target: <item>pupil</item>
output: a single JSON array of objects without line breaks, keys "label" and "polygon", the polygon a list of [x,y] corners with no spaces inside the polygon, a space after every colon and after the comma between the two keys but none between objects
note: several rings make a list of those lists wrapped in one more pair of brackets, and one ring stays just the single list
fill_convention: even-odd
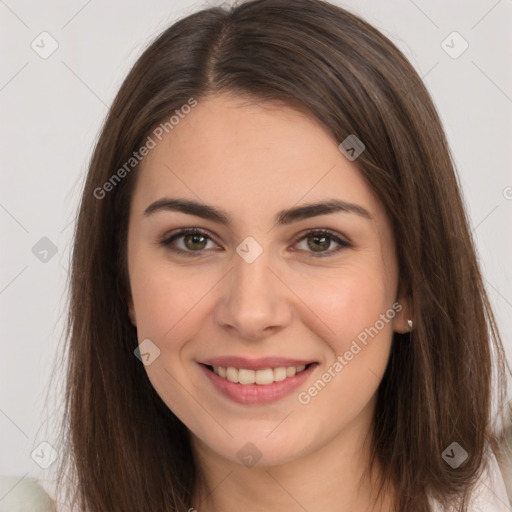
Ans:
[{"label": "pupil", "polygon": [[[315,241],[320,240],[324,240],[323,248],[328,248],[329,244],[329,241],[327,237],[325,236],[312,236],[311,238],[315,240]],[[314,246],[311,244],[309,244],[312,249],[315,249],[315,246]]]},{"label": "pupil", "polygon": [[[187,240],[191,240],[192,238],[192,245],[193,245],[197,243],[201,244],[201,242],[197,242],[198,239],[204,239],[204,236],[199,234],[193,234],[191,235],[187,235]],[[190,244],[187,244],[189,247],[191,249]],[[198,247],[191,247],[193,248],[197,248]],[[198,248],[203,248],[204,247],[200,247]],[[204,245],[204,242],[203,243]]]}]

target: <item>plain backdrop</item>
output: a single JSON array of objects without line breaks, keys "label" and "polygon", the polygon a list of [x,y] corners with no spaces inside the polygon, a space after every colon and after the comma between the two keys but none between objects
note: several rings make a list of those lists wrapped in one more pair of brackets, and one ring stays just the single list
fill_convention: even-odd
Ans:
[{"label": "plain backdrop", "polygon": [[[0,474],[46,478],[49,470],[41,468],[30,455],[44,441],[58,449],[46,401],[46,389],[61,343],[63,322],[66,311],[66,283],[74,218],[92,148],[108,109],[124,77],[148,43],[175,20],[204,7],[222,3],[160,0],[70,1],[27,1],[7,0],[0,3],[1,45],[0,88],[0,155],[1,171],[0,204],[1,255],[0,278],[0,319],[2,347],[0,358]],[[335,2],[359,14],[389,37],[406,55],[423,78],[436,103],[454,155],[485,280],[507,350],[508,358],[512,359],[512,53],[512,0],[477,0],[462,2],[440,0],[350,1]],[[52,399],[59,403],[57,392]]]}]

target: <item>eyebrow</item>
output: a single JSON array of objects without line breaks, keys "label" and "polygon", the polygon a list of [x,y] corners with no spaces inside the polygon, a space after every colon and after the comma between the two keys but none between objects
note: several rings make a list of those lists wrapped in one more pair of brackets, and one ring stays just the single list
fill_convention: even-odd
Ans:
[{"label": "eyebrow", "polygon": [[[340,212],[355,214],[369,220],[373,220],[371,214],[363,207],[359,205],[338,199],[330,199],[322,202],[307,204],[279,211],[275,218],[275,224],[280,225],[287,225],[297,221],[312,217]],[[213,206],[186,199],[173,199],[165,197],[154,202],[145,209],[143,213],[143,217],[148,217],[158,212],[171,211],[176,211],[199,217],[227,226],[232,225],[232,219],[228,213]]]}]

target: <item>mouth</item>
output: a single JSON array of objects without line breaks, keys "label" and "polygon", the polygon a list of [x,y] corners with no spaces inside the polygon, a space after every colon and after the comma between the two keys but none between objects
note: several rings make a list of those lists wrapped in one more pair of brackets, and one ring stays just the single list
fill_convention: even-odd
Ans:
[{"label": "mouth", "polygon": [[211,372],[232,383],[244,385],[254,385],[267,386],[276,382],[280,382],[293,377],[301,373],[317,363],[309,363],[305,365],[291,366],[272,367],[257,370],[241,368],[207,365],[203,365]]},{"label": "mouth", "polygon": [[198,363],[212,388],[221,396],[237,403],[247,405],[262,405],[277,401],[291,394],[306,382],[319,365],[318,361],[309,363],[287,366],[270,366],[265,365],[255,369],[240,367],[215,365],[203,363]]}]

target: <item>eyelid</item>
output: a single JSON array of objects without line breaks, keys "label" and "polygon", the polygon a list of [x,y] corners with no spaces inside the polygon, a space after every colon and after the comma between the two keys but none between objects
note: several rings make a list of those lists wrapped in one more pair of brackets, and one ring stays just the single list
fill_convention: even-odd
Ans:
[{"label": "eyelid", "polygon": [[339,240],[339,242],[348,245],[352,244],[348,237],[336,231],[332,230],[328,228],[309,228],[296,235],[294,242],[295,243],[299,241],[309,234],[314,234],[319,233],[328,235],[335,240]]},{"label": "eyelid", "polygon": [[295,252],[305,252],[311,254],[313,258],[330,257],[339,254],[344,249],[353,247],[352,243],[343,235],[327,228],[310,228],[298,234],[295,238],[293,244],[294,245],[308,237],[308,235],[326,235],[339,246],[333,250],[321,251],[316,253],[313,251],[303,251],[295,249],[291,250]]},{"label": "eyelid", "polygon": [[[296,235],[293,241],[293,246],[304,239],[309,235],[326,235],[333,241],[338,244],[339,247],[333,250],[329,250],[324,252],[304,251],[292,249],[293,252],[306,252],[311,254],[314,258],[323,257],[327,257],[338,253],[342,250],[353,246],[346,236],[327,228],[309,228]],[[213,242],[218,245],[214,238],[209,231],[201,228],[193,227],[177,229],[165,236],[160,240],[159,244],[167,248],[172,252],[194,257],[200,256],[206,252],[206,250],[193,251],[180,249],[172,246],[171,242],[179,238],[189,235],[199,234],[204,236]]]},{"label": "eyelid", "polygon": [[[197,234],[202,235],[206,237],[218,245],[214,238],[209,231],[201,228],[193,227],[188,228],[184,228],[178,229],[164,236],[159,243],[165,246],[170,246],[171,242],[175,239],[189,235]],[[181,252],[193,253],[194,251],[184,251],[182,250]],[[205,251],[195,251],[195,252],[200,253]],[[180,253],[180,250],[175,251]]]}]

